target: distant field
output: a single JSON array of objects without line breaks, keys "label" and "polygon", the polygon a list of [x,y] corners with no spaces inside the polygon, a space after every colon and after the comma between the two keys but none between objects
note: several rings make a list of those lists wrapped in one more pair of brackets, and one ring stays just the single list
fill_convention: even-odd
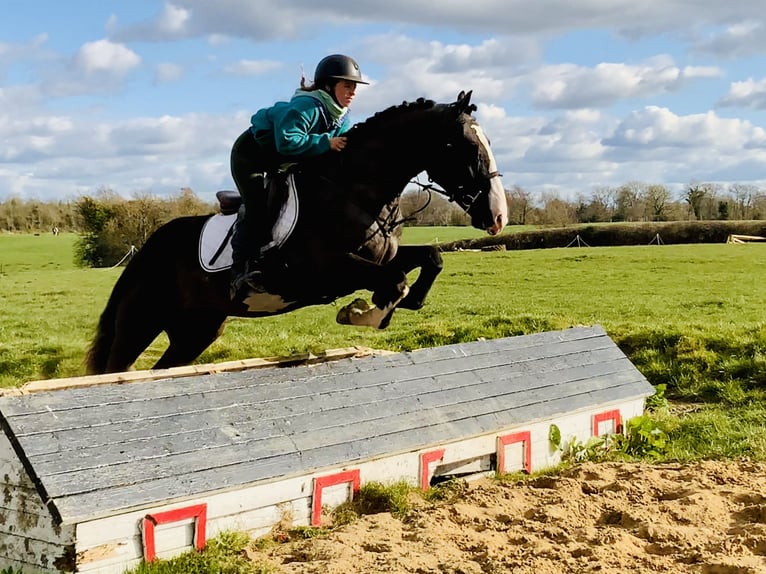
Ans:
[{"label": "distant field", "polygon": [[[431,226],[433,227],[403,227],[402,243],[415,244],[425,244],[451,242],[463,239],[473,239],[486,236],[484,231],[469,227]],[[503,233],[515,233],[528,230],[533,228],[533,226],[509,226]]]},{"label": "distant field", "polygon": [[[201,362],[288,353],[358,344],[395,349],[413,348],[479,336],[495,336],[598,322],[614,334],[625,335],[632,331],[671,328],[678,331],[731,332],[753,332],[766,323],[766,310],[761,303],[766,297],[766,245],[683,245],[636,247],[555,249],[542,251],[479,253],[445,253],[445,270],[436,285],[425,309],[419,312],[398,311],[389,329],[380,332],[343,327],[333,322],[337,306],[314,307],[271,319],[232,319],[224,336],[200,358]],[[0,235],[0,385],[18,384],[25,379],[81,374],[85,347],[120,269],[79,269],[74,265],[72,251],[76,236],[70,235]],[[405,241],[413,243],[456,238],[475,232],[467,228],[405,228]],[[147,367],[160,351],[158,344],[140,366]]]},{"label": "distant field", "polygon": [[[595,324],[602,326],[653,384],[667,384],[669,396],[691,414],[666,423],[674,436],[672,458],[748,456],[766,460],[766,295],[766,244],[730,245],[713,244],[444,253],[445,268],[421,312],[397,311],[388,330],[378,331],[337,325],[335,313],[350,297],[331,305],[308,308],[274,318],[229,320],[225,333],[197,361],[201,363],[265,356],[278,356],[357,345],[382,349],[401,350]],[[15,386],[31,380],[84,374],[83,359],[97,320],[122,269],[80,269],[74,265],[72,251],[76,236],[18,236],[0,235],[0,386]],[[473,230],[444,228],[407,228],[404,240],[412,243],[466,237]],[[139,361],[136,368],[150,368],[165,346],[161,336]]]}]

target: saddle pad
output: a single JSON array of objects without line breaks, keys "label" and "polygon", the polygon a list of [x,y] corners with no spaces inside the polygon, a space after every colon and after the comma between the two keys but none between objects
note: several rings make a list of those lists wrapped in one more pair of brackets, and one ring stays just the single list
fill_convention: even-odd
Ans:
[{"label": "saddle pad", "polygon": [[201,233],[199,243],[199,265],[205,272],[215,272],[230,268],[232,264],[232,251],[230,239],[234,224],[237,218],[237,213],[228,215],[215,214],[206,221]]},{"label": "saddle pad", "polygon": [[[201,233],[199,243],[199,265],[205,272],[215,272],[230,268],[233,262],[232,257],[231,237],[233,233],[233,227],[237,219],[237,213],[228,215],[215,214],[206,221]],[[279,247],[288,239],[296,224],[298,217],[298,198],[293,177],[290,175],[287,180],[287,196],[272,230],[272,236],[273,240],[269,247]]]}]

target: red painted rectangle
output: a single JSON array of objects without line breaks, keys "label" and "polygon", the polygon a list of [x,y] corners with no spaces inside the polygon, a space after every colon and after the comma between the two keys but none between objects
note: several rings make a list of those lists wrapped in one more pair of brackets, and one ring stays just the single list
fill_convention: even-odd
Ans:
[{"label": "red painted rectangle", "polygon": [[360,490],[360,472],[358,468],[353,470],[345,471],[330,475],[314,478],[314,485],[312,507],[312,525],[317,526],[321,525],[322,497],[322,489],[344,483],[352,483],[352,493],[355,494]]},{"label": "red painted rectangle", "polygon": [[516,433],[500,436],[498,436],[497,443],[497,472],[502,473],[506,473],[505,449],[508,445],[521,442],[524,449],[524,459],[523,466],[526,473],[531,473],[531,435],[530,431],[522,431]]},{"label": "red painted rectangle", "polygon": [[430,464],[442,459],[446,449],[438,449],[431,451],[421,453],[420,458],[420,485],[422,490],[427,490],[430,486]]},{"label": "red painted rectangle", "polygon": [[593,417],[593,436],[599,436],[600,433],[599,428],[600,423],[609,421],[613,421],[613,425],[616,433],[621,433],[622,431],[621,415],[619,409],[616,409],[596,414]]},{"label": "red painted rectangle", "polygon": [[157,525],[178,522],[183,520],[194,519],[194,542],[196,550],[201,550],[205,547],[206,541],[206,524],[207,504],[200,504],[146,515],[143,520],[143,530],[144,558],[146,562],[153,562],[156,558],[156,551],[155,528]]}]

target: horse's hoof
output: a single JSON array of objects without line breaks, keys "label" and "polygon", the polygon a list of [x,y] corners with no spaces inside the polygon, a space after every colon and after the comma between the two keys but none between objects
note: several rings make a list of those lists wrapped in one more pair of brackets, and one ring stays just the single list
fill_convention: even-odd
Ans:
[{"label": "horse's hoof", "polygon": [[361,298],[358,298],[353,301],[339,310],[336,317],[336,323],[349,325],[358,324],[352,320],[354,317],[358,317],[363,315],[371,309],[372,307],[367,301]]}]

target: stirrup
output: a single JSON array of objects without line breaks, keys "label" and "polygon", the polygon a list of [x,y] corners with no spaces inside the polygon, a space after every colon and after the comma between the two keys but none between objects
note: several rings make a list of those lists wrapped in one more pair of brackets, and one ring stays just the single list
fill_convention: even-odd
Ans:
[{"label": "stirrup", "polygon": [[266,292],[263,283],[263,274],[260,268],[255,266],[251,270],[251,263],[247,261],[243,271],[231,280],[230,287],[230,300],[236,300],[241,296],[246,287],[251,291],[259,293]]}]

